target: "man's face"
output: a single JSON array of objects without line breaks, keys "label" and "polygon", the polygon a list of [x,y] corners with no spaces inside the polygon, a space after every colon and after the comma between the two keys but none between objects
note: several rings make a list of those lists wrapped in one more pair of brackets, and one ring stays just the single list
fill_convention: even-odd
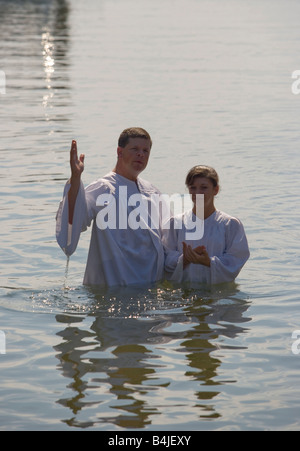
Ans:
[{"label": "man's face", "polygon": [[122,169],[126,172],[128,178],[135,179],[147,166],[150,155],[151,149],[150,141],[146,139],[142,138],[130,138],[129,143],[123,148],[118,146],[118,162],[122,165]]}]

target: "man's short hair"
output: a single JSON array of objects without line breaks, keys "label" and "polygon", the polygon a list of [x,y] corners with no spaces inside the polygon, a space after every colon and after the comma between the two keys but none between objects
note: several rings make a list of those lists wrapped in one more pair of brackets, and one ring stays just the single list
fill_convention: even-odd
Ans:
[{"label": "man's short hair", "polygon": [[132,138],[142,138],[150,141],[150,149],[152,146],[152,140],[148,132],[142,128],[137,127],[133,127],[124,130],[119,137],[118,146],[124,148],[128,143],[131,137]]}]

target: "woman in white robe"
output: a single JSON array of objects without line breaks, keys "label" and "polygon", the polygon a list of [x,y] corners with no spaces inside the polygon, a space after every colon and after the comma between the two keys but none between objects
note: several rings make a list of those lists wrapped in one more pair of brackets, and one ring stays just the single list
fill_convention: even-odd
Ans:
[{"label": "woman in white robe", "polygon": [[[163,240],[166,254],[165,269],[169,280],[179,283],[206,284],[212,285],[234,281],[249,258],[250,254],[248,244],[243,225],[239,220],[215,208],[214,199],[219,191],[219,179],[215,169],[205,166],[197,166],[192,168],[187,177],[186,183],[194,203],[194,210],[183,215],[172,218],[168,227],[165,231]],[[190,226],[192,220],[200,230],[204,220],[204,234],[201,240],[187,240],[186,238],[191,231]],[[204,195],[204,218],[200,219],[196,217],[196,197],[198,193]]]}]

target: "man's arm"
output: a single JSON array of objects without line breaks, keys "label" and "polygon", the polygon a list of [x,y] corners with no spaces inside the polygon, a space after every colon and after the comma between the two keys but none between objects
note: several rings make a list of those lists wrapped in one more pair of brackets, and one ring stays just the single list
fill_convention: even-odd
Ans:
[{"label": "man's arm", "polygon": [[71,187],[68,194],[69,208],[69,224],[73,224],[73,220],[75,205],[79,189],[80,188],[81,176],[84,170],[84,161],[85,155],[81,154],[78,160],[77,143],[74,139],[72,142],[70,157],[71,177],[70,179]]}]

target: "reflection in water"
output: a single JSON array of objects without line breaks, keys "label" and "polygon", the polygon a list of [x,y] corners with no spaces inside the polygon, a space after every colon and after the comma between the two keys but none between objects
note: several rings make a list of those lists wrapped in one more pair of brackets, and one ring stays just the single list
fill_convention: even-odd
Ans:
[{"label": "reflection in water", "polygon": [[[48,22],[43,28],[41,43],[42,47],[43,61],[45,76],[45,86],[47,90],[43,97],[43,105],[46,110],[45,114],[46,120],[50,120],[49,110],[52,106],[52,100],[55,94],[58,89],[66,89],[65,79],[63,85],[55,86],[53,80],[55,72],[60,67],[68,67],[67,52],[69,39],[68,30],[68,21],[69,9],[67,1],[55,1],[53,7],[55,8],[50,20]],[[56,61],[60,64],[56,69]],[[59,79],[59,75],[55,78]]]},{"label": "reflection in water", "polygon": [[[63,176],[56,156],[60,151],[60,140],[65,146],[66,136],[70,136],[71,94],[69,62],[69,2],[65,0],[41,1],[0,1],[0,38],[1,42],[0,57],[0,69],[5,71],[7,84],[6,95],[1,97],[0,126],[1,143],[0,148],[2,165],[1,184],[4,194],[0,199],[2,242],[0,272],[5,281],[1,285],[15,289],[22,287],[36,287],[37,282],[41,280],[41,286],[45,286],[45,272],[49,276],[51,270],[48,265],[51,261],[50,251],[53,238],[53,218],[55,214],[51,209],[51,196],[57,204],[57,194],[55,188],[55,180]],[[35,256],[28,260],[28,255]]]},{"label": "reflection in water", "polygon": [[[44,62],[45,74],[46,87],[49,92],[52,88],[52,82],[51,77],[54,72],[54,68],[55,62],[53,56],[54,46],[53,41],[53,37],[49,31],[47,31],[42,34],[42,42]],[[47,107],[49,103],[49,99],[54,97],[53,91],[44,95],[43,100],[43,107]]]},{"label": "reflection in water", "polygon": [[125,428],[144,428],[148,425],[164,419],[155,420],[155,416],[162,415],[162,404],[172,417],[181,416],[181,421],[196,411],[199,418],[211,420],[220,416],[215,408],[214,400],[219,394],[218,385],[225,383],[235,383],[234,379],[229,381],[218,381],[218,372],[222,362],[220,357],[213,354],[225,345],[221,342],[234,338],[247,331],[242,324],[252,319],[243,316],[249,305],[243,298],[235,285],[205,296],[199,292],[176,290],[155,289],[139,294],[122,291],[122,296],[108,296],[88,290],[89,301],[95,306],[92,312],[86,316],[72,316],[68,313],[56,315],[56,320],[64,326],[58,334],[63,341],[55,348],[60,363],[58,367],[64,376],[71,381],[67,387],[71,390],[70,395],[57,401],[71,411],[69,419],[65,420],[68,425],[81,428],[107,424]]},{"label": "reflection in water", "polygon": [[[45,85],[46,91],[43,97],[42,104],[44,108],[46,122],[54,121],[62,121],[64,122],[68,120],[67,116],[61,116],[57,110],[52,111],[54,106],[65,106],[68,98],[66,78],[66,70],[68,67],[67,53],[69,40],[68,29],[68,22],[69,7],[66,1],[55,2],[55,12],[52,19],[43,28],[41,43],[42,49],[45,78]],[[53,129],[50,129],[49,135],[53,134]],[[61,89],[64,92],[62,97],[60,93]]]},{"label": "reflection in water", "polygon": [[0,39],[3,44],[1,50],[1,69],[5,71],[7,82],[7,95],[2,99],[5,109],[6,126],[2,129],[0,121],[0,133],[5,133],[5,137],[14,139],[10,148],[16,149],[16,137],[20,135],[19,147],[23,149],[28,147],[32,149],[36,143],[40,147],[40,139],[46,135],[53,134],[59,126],[69,120],[70,93],[69,66],[69,2],[65,0],[41,1],[0,1],[1,16],[0,27]]}]

